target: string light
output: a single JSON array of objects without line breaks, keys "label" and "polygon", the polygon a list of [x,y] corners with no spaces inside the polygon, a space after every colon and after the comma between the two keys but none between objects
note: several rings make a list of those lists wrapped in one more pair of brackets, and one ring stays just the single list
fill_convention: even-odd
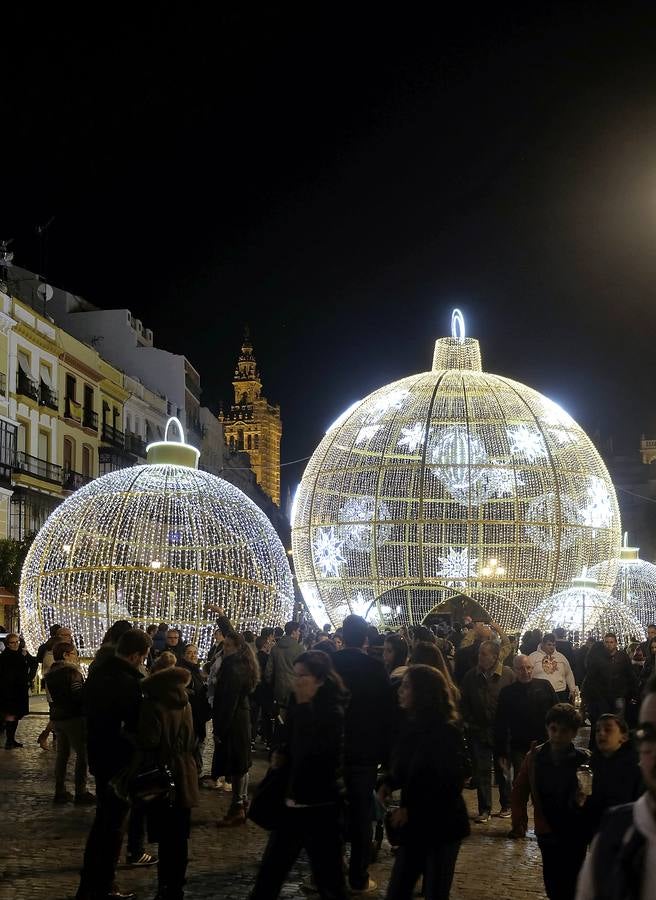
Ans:
[{"label": "string light", "polygon": [[[617,573],[610,593],[613,597],[625,604],[631,612],[645,628],[649,625],[656,622],[656,565],[639,558],[639,547],[628,547],[628,537],[625,533],[623,545],[618,559],[602,564],[608,566],[615,566]],[[598,566],[591,568],[591,575],[597,576]]]},{"label": "string light", "polygon": [[[438,604],[460,593],[475,600],[506,628],[518,628],[544,597],[567,587],[584,565],[599,565],[599,589],[611,588],[616,570],[611,562],[620,548],[620,520],[614,488],[602,460],[586,433],[559,405],[523,384],[483,372],[479,342],[466,336],[463,314],[455,311],[451,336],[436,341],[432,370],[386,385],[349,407],[331,427],[308,462],[294,501],[292,535],[296,575],[310,613],[329,618],[335,626],[353,608],[372,603],[379,621],[395,625],[420,623]],[[500,560],[494,573],[485,560]]]},{"label": "string light", "polygon": [[162,621],[182,630],[184,640],[194,642],[204,656],[211,643],[217,615],[209,607],[222,607],[236,627],[258,630],[265,625],[277,625],[292,617],[293,587],[287,556],[275,530],[263,512],[236,487],[210,473],[196,469],[197,451],[184,443],[165,441],[149,448],[149,464],[112,472],[79,489],[51,514],[33,542],[23,567],[19,597],[22,631],[32,653],[47,638],[49,626],[56,622],[70,626],[81,653],[88,657],[96,651],[109,624],[124,617],[140,628]]}]

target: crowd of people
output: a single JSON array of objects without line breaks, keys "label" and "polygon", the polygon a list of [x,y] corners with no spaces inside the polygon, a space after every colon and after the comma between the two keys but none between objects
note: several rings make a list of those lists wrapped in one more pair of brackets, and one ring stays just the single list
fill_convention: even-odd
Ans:
[{"label": "crowd of people", "polygon": [[[531,801],[546,890],[549,900],[649,897],[656,880],[656,625],[649,625],[647,640],[622,649],[612,632],[575,648],[561,628],[547,634],[531,632],[514,641],[496,623],[468,622],[463,626],[422,626],[382,634],[359,616],[348,615],[339,629],[303,630],[299,623],[238,633],[219,609],[211,649],[204,660],[178,629],[162,622],[143,631],[124,621],[113,623],[90,665],[82,667],[70,628],[56,624],[34,658],[18,634],[7,634],[0,657],[0,721],[9,751],[20,750],[17,730],[29,707],[29,692],[40,667],[51,713],[38,745],[56,752],[53,803],[96,806],[84,852],[77,900],[134,897],[118,889],[114,875],[125,844],[127,865],[157,867],[159,900],[183,898],[192,812],[203,788],[230,793],[230,807],[216,825],[221,829],[244,827],[249,818],[271,832],[251,896],[257,900],[277,897],[302,849],[308,855],[312,874],[304,888],[331,900],[378,891],[369,871],[385,829],[394,859],[386,895],[391,900],[409,900],[418,888],[428,900],[449,898],[460,846],[475,826],[483,829],[493,816],[508,820],[507,840],[525,839]],[[248,785],[254,749],[269,759],[269,771],[259,786]],[[477,814],[468,816],[463,790],[476,790]],[[67,791],[67,765],[75,753],[74,793]],[[584,722],[591,724],[588,748],[576,736]],[[206,741],[212,748],[210,772],[202,772]],[[95,781],[95,794],[88,789],[90,771]]]}]

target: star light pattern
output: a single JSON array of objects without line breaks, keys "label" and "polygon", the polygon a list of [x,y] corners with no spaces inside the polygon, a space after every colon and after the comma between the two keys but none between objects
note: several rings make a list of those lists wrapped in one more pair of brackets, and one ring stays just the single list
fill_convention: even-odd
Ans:
[{"label": "star light pattern", "polygon": [[343,554],[344,543],[339,537],[336,528],[318,528],[313,546],[316,565],[326,577],[338,577],[342,566],[347,560]]},{"label": "star light pattern", "polygon": [[[376,519],[380,520],[389,519],[390,515],[389,508],[380,500],[377,505],[375,498],[371,496],[350,498],[341,509],[339,516],[340,522],[349,524],[340,525],[339,532],[346,549],[361,552],[365,552],[371,550],[372,528],[372,521]],[[379,544],[384,544],[389,538],[391,529],[389,525],[382,524],[377,526],[377,540]]]},{"label": "star light pattern", "polygon": [[22,573],[19,598],[22,631],[32,654],[48,636],[48,627],[56,622],[70,625],[81,656],[93,656],[111,622],[124,617],[140,629],[162,621],[181,628],[185,642],[195,643],[203,657],[210,648],[217,615],[208,606],[222,607],[235,627],[255,630],[284,622],[293,612],[294,594],[287,554],[266,515],[237,488],[210,473],[185,466],[148,464],[111,472],[80,488],[52,513],[30,547]]},{"label": "star light pattern", "polygon": [[616,634],[621,647],[626,647],[632,639],[643,640],[646,634],[642,626],[626,605],[613,597],[592,587],[572,587],[547,598],[529,615],[524,625],[524,631],[539,629],[544,633],[551,632],[558,627],[564,628],[572,640],[583,642],[589,635],[600,641],[609,630]]},{"label": "star light pattern", "polygon": [[[374,600],[384,622],[394,625],[417,624],[450,592],[463,592],[487,609],[504,628],[520,629],[525,617],[549,594],[568,587],[584,566],[600,565],[599,588],[607,590],[615,575],[607,561],[617,557],[621,543],[619,512],[612,483],[597,450],[581,428],[559,406],[532,389],[508,378],[483,372],[477,340],[438,339],[432,369],[384,386],[348,409],[348,415],[325,436],[306,466],[294,507],[292,534],[295,569],[300,589],[316,609],[320,600],[336,627],[358,593]],[[467,550],[469,565],[466,577],[446,575],[454,583],[446,585],[444,566],[451,550]],[[507,575],[493,587],[480,573],[481,560],[502,559]],[[373,497],[378,505],[373,519],[344,518],[345,505],[361,499],[367,516]],[[316,557],[316,534],[334,528],[329,553]],[[374,439],[355,444],[362,428],[379,426]],[[344,524],[355,528],[350,535],[341,529]]]},{"label": "star light pattern", "polygon": [[512,428],[507,428],[507,434],[510,445],[511,453],[522,457],[529,463],[533,463],[548,456],[544,440],[540,432],[535,428],[530,428],[524,425],[520,425]]},{"label": "star light pattern", "polygon": [[463,587],[467,584],[468,580],[476,577],[478,560],[476,556],[471,555],[468,548],[456,549],[458,548],[449,547],[445,556],[439,558],[439,573],[443,581],[448,584]]},{"label": "star light pattern", "polygon": [[417,422],[410,426],[405,426],[401,428],[401,436],[396,445],[400,448],[405,449],[408,453],[413,454],[423,447],[425,436],[425,423]]}]

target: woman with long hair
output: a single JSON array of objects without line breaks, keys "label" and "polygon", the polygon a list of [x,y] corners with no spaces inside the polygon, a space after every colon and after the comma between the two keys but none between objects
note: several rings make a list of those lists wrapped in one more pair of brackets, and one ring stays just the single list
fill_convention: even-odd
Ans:
[{"label": "woman with long hair", "polygon": [[216,767],[220,774],[232,780],[232,803],[225,817],[217,823],[219,827],[231,827],[245,824],[248,805],[248,774],[252,763],[251,752],[251,726],[250,697],[258,684],[260,675],[257,660],[242,636],[230,630],[225,636],[223,644],[223,660],[216,683],[212,712],[214,741],[216,746]]},{"label": "woman with long hair", "polygon": [[460,698],[460,692],[453,679],[451,671],[445,660],[441,650],[435,644],[427,642],[418,642],[413,648],[410,659],[410,665],[427,665],[441,672],[447,684],[451,700],[457,710],[459,708]]},{"label": "woman with long hair", "polygon": [[429,665],[410,665],[399,687],[399,704],[407,712],[407,723],[393,756],[391,769],[379,789],[379,798],[383,803],[394,790],[401,789],[401,805],[390,815],[390,823],[395,833],[395,842],[399,844],[387,892],[387,900],[411,900],[416,882],[423,875],[425,900],[448,900],[461,841],[469,834],[470,828],[462,791],[468,772],[467,756],[462,732],[458,724],[458,717],[446,680],[440,671]]},{"label": "woman with long hair", "polygon": [[398,687],[407,667],[408,655],[408,646],[406,640],[401,634],[395,633],[385,635],[383,650],[383,661],[391,683]]},{"label": "woman with long hair", "polygon": [[343,900],[347,896],[344,873],[341,825],[341,772],[343,751],[344,717],[348,694],[328,655],[314,650],[300,654],[294,664],[293,698],[288,711],[286,741],[274,755],[272,767],[282,769],[285,783],[284,798],[278,825],[271,833],[257,877],[251,900],[271,900],[278,897],[286,877],[303,848],[311,864],[313,883],[320,897],[326,900]]},{"label": "woman with long hair", "polygon": [[0,655],[0,723],[4,723],[6,737],[5,750],[20,748],[24,745],[15,739],[19,721],[29,713],[29,688],[35,672],[35,661],[21,645],[21,637],[16,633],[9,633],[4,640],[5,649]]}]

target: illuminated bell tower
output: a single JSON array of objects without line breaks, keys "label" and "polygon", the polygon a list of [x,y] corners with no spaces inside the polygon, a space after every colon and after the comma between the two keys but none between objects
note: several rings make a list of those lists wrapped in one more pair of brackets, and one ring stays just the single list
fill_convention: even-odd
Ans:
[{"label": "illuminated bell tower", "polygon": [[261,394],[262,384],[247,328],[233,379],[235,399],[229,410],[219,415],[219,421],[223,424],[226,443],[230,450],[247,452],[257,482],[276,504],[280,506],[280,446],[282,427],[279,406],[270,404]]}]

